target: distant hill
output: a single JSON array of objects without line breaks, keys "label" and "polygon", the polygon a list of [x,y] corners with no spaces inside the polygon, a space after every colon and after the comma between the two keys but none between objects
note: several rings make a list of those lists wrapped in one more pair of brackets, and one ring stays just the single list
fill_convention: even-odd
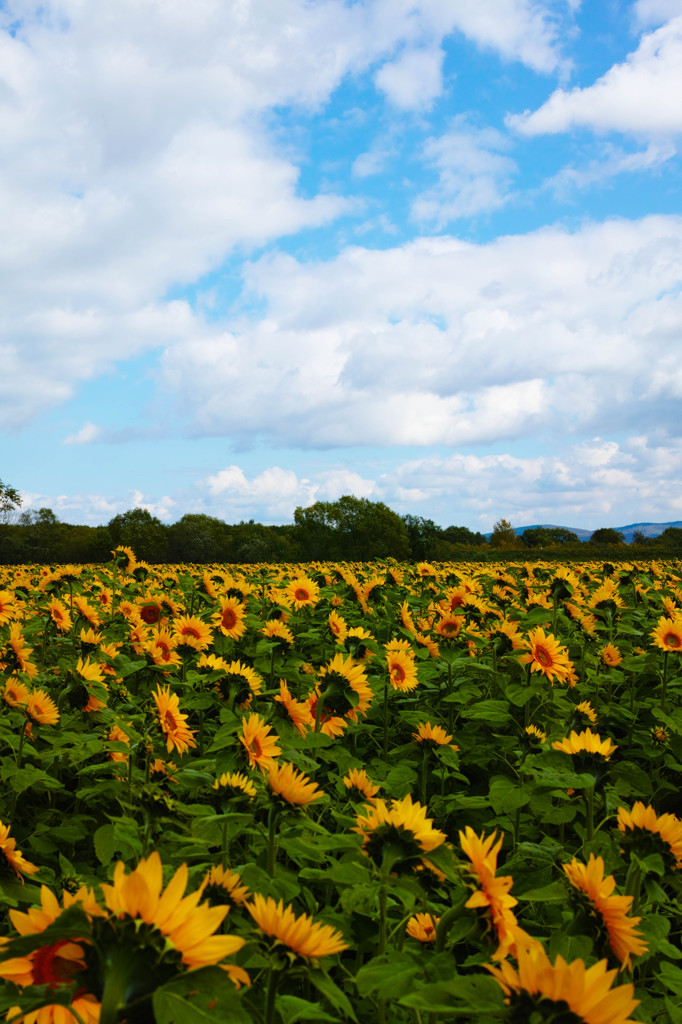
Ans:
[{"label": "distant hill", "polygon": [[[613,527],[618,531],[622,533],[629,544],[632,540],[635,532],[640,531],[646,537],[656,537],[669,527],[682,528],[682,520],[663,523],[656,523],[646,522]],[[521,536],[527,530],[541,526],[548,529],[555,529],[559,528],[568,529],[575,533],[581,541],[589,541],[593,531],[572,527],[559,527],[555,524],[535,524],[515,528],[516,535]],[[485,536],[490,537],[490,532]]]}]

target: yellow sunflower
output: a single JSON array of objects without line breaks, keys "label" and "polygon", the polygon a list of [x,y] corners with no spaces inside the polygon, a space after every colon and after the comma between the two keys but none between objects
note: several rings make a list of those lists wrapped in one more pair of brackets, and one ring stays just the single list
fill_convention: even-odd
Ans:
[{"label": "yellow sunflower", "polygon": [[10,827],[0,822],[0,854],[3,862],[13,869],[18,879],[23,882],[22,875],[32,874],[40,870],[39,867],[26,860],[22,853],[16,847],[16,841],[9,837]]},{"label": "yellow sunflower", "polygon": [[446,733],[444,728],[440,726],[434,726],[429,722],[423,722],[418,724],[418,731],[412,734],[413,738],[418,742],[432,747],[449,745],[455,751],[459,750],[458,746],[451,743],[453,736]]},{"label": "yellow sunflower", "polygon": [[546,742],[547,737],[545,732],[533,724],[531,724],[525,727],[525,734],[532,740],[536,740],[542,743]]},{"label": "yellow sunflower", "polygon": [[371,780],[364,769],[358,769],[352,768],[343,778],[343,782],[345,787],[349,792],[351,799],[361,799],[364,801],[371,801],[379,791],[380,787]]},{"label": "yellow sunflower", "polygon": [[48,611],[54,623],[60,631],[65,632],[69,630],[72,624],[69,612],[63,603],[53,596],[48,606]]},{"label": "yellow sunflower", "polygon": [[26,647],[20,624],[16,621],[10,625],[9,632],[9,642],[10,650],[6,652],[5,657],[9,657],[11,670],[18,670],[24,672],[31,679],[35,677],[38,671],[37,666],[30,661],[30,657],[33,649]]},{"label": "yellow sunflower", "polygon": [[313,728],[315,721],[308,703],[299,701],[292,696],[285,680],[280,679],[280,694],[274,697],[275,701],[283,705],[292,723],[300,734],[304,735],[308,730]]},{"label": "yellow sunflower", "polygon": [[474,875],[482,887],[476,890],[466,903],[465,907],[485,910],[496,936],[498,947],[492,959],[502,960],[509,955],[517,956],[520,949],[527,947],[533,940],[519,925],[511,908],[519,902],[509,893],[513,882],[512,876],[497,877],[497,858],[502,845],[503,833],[495,844],[496,831],[486,838],[483,832],[479,838],[471,827],[467,826],[465,832],[459,832],[460,846],[471,862]]},{"label": "yellow sunflower", "polygon": [[263,718],[257,714],[253,713],[242,720],[242,735],[238,738],[244,746],[251,767],[257,767],[264,773],[268,771],[273,760],[282,752],[277,743],[277,734],[273,732],[272,728],[266,724]]},{"label": "yellow sunflower", "polygon": [[224,773],[214,782],[213,787],[218,793],[219,796],[224,796],[233,799],[241,798],[252,799],[257,795],[257,789],[253,782],[243,773],[235,772],[231,773]]},{"label": "yellow sunflower", "polygon": [[219,601],[220,609],[213,615],[212,620],[223,635],[236,640],[243,636],[247,628],[245,620],[246,612],[246,606],[234,597],[226,597],[220,596]]},{"label": "yellow sunflower", "polygon": [[298,917],[291,906],[285,906],[281,899],[278,903],[271,897],[265,897],[260,894],[254,894],[253,901],[245,906],[261,931],[286,947],[293,954],[308,961],[315,960],[338,953],[348,948],[342,934],[328,925],[313,921],[312,917],[304,914]]},{"label": "yellow sunflower", "polygon": [[386,655],[386,662],[388,669],[390,683],[393,688],[402,692],[409,692],[415,689],[419,683],[416,663],[411,646],[408,641],[394,641],[385,645]]},{"label": "yellow sunflower", "polygon": [[[682,870],[682,820],[670,812],[658,816],[651,806],[645,806],[642,801],[637,801],[630,811],[622,807],[618,807],[618,828],[625,837],[632,840],[640,857],[644,857],[652,853],[662,852],[666,860],[672,859],[672,865],[675,869]],[[661,849],[660,844],[664,844]]]},{"label": "yellow sunflower", "polygon": [[229,906],[212,906],[202,901],[203,888],[184,897],[188,878],[188,870],[185,863],[178,868],[168,885],[163,890],[163,868],[159,853],[155,851],[147,858],[140,861],[136,869],[127,874],[124,863],[119,861],[115,867],[112,884],[102,884],[101,889],[107,908],[119,920],[141,920],[152,929],[156,929],[180,955],[183,963],[191,970],[219,963],[239,950],[244,944],[244,940],[235,936],[215,934],[229,911]]},{"label": "yellow sunflower", "polygon": [[352,657],[344,657],[340,651],[332,660],[318,672],[319,689],[324,695],[323,715],[329,716],[344,717],[356,722],[359,714],[365,716],[372,700],[372,692],[368,684],[366,675],[362,666],[355,663]]},{"label": "yellow sunflower", "polygon": [[576,705],[576,710],[586,716],[592,724],[597,724],[597,716],[589,701],[583,701]]},{"label": "yellow sunflower", "polygon": [[285,592],[285,596],[293,605],[294,609],[298,611],[301,607],[314,607],[318,602],[320,598],[320,593],[318,585],[312,580],[307,577],[303,576],[293,579],[287,586]]},{"label": "yellow sunflower", "polygon": [[427,913],[417,913],[411,917],[408,921],[406,929],[406,934],[425,944],[435,943],[436,938],[437,928],[440,918]]},{"label": "yellow sunflower", "polygon": [[623,967],[631,967],[631,956],[639,956],[647,951],[648,945],[642,938],[636,927],[641,917],[632,918],[628,916],[634,897],[614,894],[615,880],[613,876],[604,877],[604,859],[590,854],[587,866],[574,858],[570,864],[564,864],[563,869],[574,888],[585,895],[597,916],[601,927],[606,929],[609,946]]},{"label": "yellow sunflower", "polygon": [[304,806],[324,797],[324,792],[302,772],[297,770],[293,764],[286,762],[280,765],[274,762],[270,765],[267,780],[268,784],[272,792],[286,803],[291,805]]},{"label": "yellow sunflower", "polygon": [[208,624],[196,616],[184,616],[176,619],[174,623],[174,636],[178,647],[199,651],[204,651],[209,647],[212,641],[212,632]]},{"label": "yellow sunflower", "polygon": [[568,654],[552,634],[545,635],[543,629],[539,627],[529,633],[526,645],[529,649],[529,653],[518,658],[520,663],[529,663],[531,672],[541,672],[553,684],[555,678],[560,682],[566,681],[570,668]]},{"label": "yellow sunflower", "polygon": [[559,955],[553,965],[538,941],[528,948],[518,948],[516,968],[506,961],[499,966],[485,965],[503,990],[506,1002],[512,1007],[512,1020],[529,1021],[536,1013],[544,1020],[566,1019],[566,1006],[573,1019],[584,1024],[637,1024],[629,1015],[640,1002],[634,998],[634,986],[630,984],[612,987],[618,971],[608,969],[607,960],[602,960],[588,968],[580,958],[568,963]]},{"label": "yellow sunflower", "polygon": [[673,619],[661,617],[656,627],[650,634],[653,640],[654,645],[667,652],[678,652],[682,651],[682,616]]},{"label": "yellow sunflower", "polygon": [[55,725],[59,720],[59,712],[55,703],[49,695],[43,690],[39,690],[31,693],[28,698],[26,706],[26,713],[32,720],[38,724],[45,725]]},{"label": "yellow sunflower", "polygon": [[431,819],[426,818],[427,808],[412,800],[410,793],[401,800],[391,799],[390,806],[382,799],[375,799],[371,804],[365,805],[356,817],[356,825],[352,830],[363,837],[363,851],[377,864],[381,864],[386,852],[395,865],[401,862],[414,862],[443,844],[447,838],[444,833],[434,828]]},{"label": "yellow sunflower", "polygon": [[169,685],[164,688],[157,686],[157,690],[152,692],[157,708],[159,725],[166,736],[168,753],[177,748],[179,754],[183,755],[190,747],[195,747],[194,732],[186,726],[187,716],[179,711],[179,699],[176,694],[171,694]]},{"label": "yellow sunflower", "polygon": [[621,664],[623,659],[621,654],[617,647],[613,643],[609,643],[603,647],[600,653],[601,659],[604,664],[609,667],[616,667]]},{"label": "yellow sunflower", "polygon": [[4,625],[13,619],[17,613],[17,609],[15,603],[15,594],[7,590],[0,590],[0,625]]},{"label": "yellow sunflower", "polygon": [[348,634],[348,626],[344,619],[334,609],[329,613],[328,620],[328,627],[330,632],[335,639],[337,643],[343,644]]},{"label": "yellow sunflower", "polygon": [[162,628],[153,633],[151,637],[144,645],[144,650],[157,666],[178,667],[181,663],[181,659],[176,649],[178,645],[178,640],[176,636],[172,635],[168,629]]},{"label": "yellow sunflower", "polygon": [[263,680],[254,670],[238,661],[232,661],[229,665],[225,665],[224,675],[215,683],[215,688],[225,701],[232,701],[239,710],[246,710],[251,704],[254,696],[262,692]]},{"label": "yellow sunflower", "polygon": [[6,704],[12,707],[25,707],[28,701],[29,695],[29,691],[28,687],[14,676],[10,676],[6,681],[3,693],[3,698]]},{"label": "yellow sunflower", "polygon": [[602,740],[600,735],[587,728],[579,734],[572,730],[570,737],[552,743],[552,748],[571,754],[596,754],[608,760],[617,747],[610,738]]},{"label": "yellow sunflower", "polygon": [[260,631],[267,639],[276,642],[280,650],[285,650],[293,644],[294,640],[293,634],[289,628],[285,623],[278,619],[272,619],[267,621]]},{"label": "yellow sunflower", "polygon": [[241,878],[240,874],[219,866],[214,866],[206,874],[201,884],[199,891],[208,900],[211,905],[226,905],[230,907],[242,905],[250,898],[251,894],[247,887],[241,883]]},{"label": "yellow sunflower", "polygon": [[440,617],[434,627],[434,631],[442,640],[452,640],[458,637],[462,629],[464,622],[464,616],[459,614],[447,614]]}]

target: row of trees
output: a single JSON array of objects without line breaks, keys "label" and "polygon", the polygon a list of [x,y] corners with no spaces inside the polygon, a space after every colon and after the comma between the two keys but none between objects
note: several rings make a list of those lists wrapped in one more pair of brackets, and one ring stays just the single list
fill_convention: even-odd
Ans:
[{"label": "row of trees", "polygon": [[[108,561],[112,548],[118,545],[132,546],[138,557],[150,562],[236,563],[309,561],[314,560],[365,560],[392,557],[399,560],[444,561],[465,557],[484,557],[489,547],[497,551],[569,552],[586,551],[575,533],[562,528],[534,527],[517,537],[508,520],[500,519],[489,540],[481,533],[458,526],[440,527],[430,519],[411,515],[400,516],[383,503],[347,495],[334,502],[320,502],[295,509],[293,524],[268,526],[252,521],[229,524],[206,514],[188,514],[169,526],[145,509],[135,508],[112,518],[106,526],[90,526],[62,523],[50,508],[21,512],[21,498],[16,490],[0,483],[0,564],[82,562],[87,563]],[[636,537],[635,543],[682,550],[682,530],[669,528],[655,541]],[[624,546],[623,534],[606,528],[594,532],[589,545],[593,550],[607,545]]]}]

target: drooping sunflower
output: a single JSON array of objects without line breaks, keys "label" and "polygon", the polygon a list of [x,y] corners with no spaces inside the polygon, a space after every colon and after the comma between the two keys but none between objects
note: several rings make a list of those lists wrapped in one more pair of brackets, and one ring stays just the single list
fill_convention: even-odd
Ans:
[{"label": "drooping sunflower", "polygon": [[634,986],[630,984],[612,987],[618,970],[608,970],[607,960],[602,960],[588,968],[580,958],[568,963],[559,955],[553,965],[539,942],[535,942],[528,948],[518,948],[516,968],[508,960],[497,966],[485,965],[503,990],[509,1008],[509,1024],[526,1024],[537,1013],[542,1020],[570,1020],[580,1024],[637,1024],[629,1015],[640,1002],[634,998]]},{"label": "drooping sunflower", "polygon": [[237,640],[245,633],[247,628],[245,620],[246,614],[246,606],[234,597],[221,596],[218,600],[220,608],[212,617],[213,622],[224,636]]},{"label": "drooping sunflower", "polygon": [[252,800],[257,794],[257,789],[253,782],[245,775],[239,772],[224,773],[213,783],[213,789],[216,790],[219,798],[223,798],[227,797],[231,800]]},{"label": "drooping sunflower", "polygon": [[87,600],[83,595],[74,595],[73,600],[73,604],[79,615],[87,621],[93,629],[97,629],[101,624],[101,619],[97,611]]},{"label": "drooping sunflower", "polygon": [[16,847],[16,841],[9,837],[10,827],[0,822],[0,865],[3,863],[14,871],[18,879],[23,882],[22,876],[35,873],[41,869],[27,860],[20,851]]},{"label": "drooping sunflower", "polygon": [[15,596],[14,592],[6,590],[0,590],[0,626],[6,624],[14,618],[17,612],[15,601]]},{"label": "drooping sunflower", "polygon": [[[108,742],[113,743],[125,744],[126,746],[130,746],[130,739],[127,733],[115,722],[109,732],[107,738]],[[129,756],[126,752],[119,750],[110,750],[108,757],[110,761],[128,766]]]},{"label": "drooping sunflower", "polygon": [[276,642],[279,650],[282,651],[287,649],[294,643],[294,635],[286,624],[279,619],[270,619],[265,624],[260,631],[267,639]]},{"label": "drooping sunflower", "polygon": [[311,713],[310,707],[308,703],[299,701],[291,695],[286,681],[280,678],[280,694],[273,699],[283,705],[292,723],[300,734],[303,735],[314,726],[315,720]]},{"label": "drooping sunflower", "polygon": [[673,619],[662,617],[655,628],[650,634],[654,645],[667,652],[678,652],[682,651],[682,615]]},{"label": "drooping sunflower", "polygon": [[508,955],[518,956],[518,952],[534,941],[518,924],[516,917],[511,908],[518,902],[510,893],[513,882],[513,876],[497,876],[497,858],[502,845],[503,833],[495,844],[496,831],[486,838],[483,832],[479,838],[471,827],[467,826],[465,832],[459,832],[460,846],[472,864],[472,873],[480,884],[466,903],[465,907],[484,910],[498,942],[498,946],[492,958],[501,961]]},{"label": "drooping sunflower", "polygon": [[222,866],[214,866],[206,874],[201,884],[199,892],[213,905],[226,905],[230,907],[242,905],[250,898],[251,894],[248,888],[242,884],[240,874]]},{"label": "drooping sunflower", "polygon": [[429,722],[423,722],[418,724],[418,728],[417,732],[412,734],[413,738],[419,743],[434,748],[438,746],[444,746],[448,745],[455,751],[460,750],[457,746],[451,743],[453,737],[451,734],[447,734],[444,728],[438,725],[434,726]]},{"label": "drooping sunflower", "polygon": [[[159,853],[155,850],[149,857],[140,861],[136,869],[127,874],[124,863],[119,861],[115,867],[112,884],[102,884],[101,889],[107,907],[113,916],[121,921],[140,919],[151,928],[156,930],[179,955],[189,970],[217,964],[238,951],[244,944],[244,940],[235,936],[215,934],[229,911],[229,905],[211,906],[203,900],[203,888],[184,897],[188,879],[188,870],[186,864],[180,866],[167,886],[163,890],[163,868]],[[131,929],[129,941],[134,942],[135,929]]]},{"label": "drooping sunflower", "polygon": [[624,807],[618,807],[618,829],[631,843],[640,858],[656,853],[662,854],[664,859],[673,869],[682,870],[682,820],[672,813],[657,815],[653,807],[644,805],[642,801],[636,801],[630,812]]},{"label": "drooping sunflower", "polygon": [[349,792],[351,799],[360,799],[366,802],[372,801],[381,788],[376,784],[367,776],[365,769],[356,769],[354,768],[349,770],[343,778],[343,782],[345,787]]},{"label": "drooping sunflower", "polygon": [[623,967],[630,967],[632,956],[639,956],[647,951],[648,945],[636,928],[641,918],[631,918],[628,914],[633,902],[633,896],[614,894],[615,879],[612,875],[604,877],[604,859],[590,854],[587,866],[574,858],[570,864],[564,864],[563,868],[571,884],[577,890],[586,896],[590,907],[598,918],[600,926],[606,929],[609,946]]},{"label": "drooping sunflower", "polygon": [[328,629],[338,644],[344,643],[348,633],[348,626],[344,619],[334,609],[329,613],[328,620]]},{"label": "drooping sunflower", "polygon": [[71,628],[72,622],[69,612],[65,605],[54,596],[48,606],[48,611],[54,623],[60,631],[65,632]]},{"label": "drooping sunflower", "polygon": [[546,733],[534,724],[531,724],[525,727],[525,734],[532,740],[542,743],[546,742],[547,738]]},{"label": "drooping sunflower", "polygon": [[341,952],[349,947],[342,934],[328,925],[316,922],[306,914],[297,917],[291,905],[284,907],[283,899],[277,902],[271,897],[265,897],[260,894],[254,894],[253,900],[245,906],[261,931],[286,947],[290,952],[307,961],[315,960]]},{"label": "drooping sunflower", "polygon": [[208,624],[196,616],[183,616],[176,619],[174,623],[174,635],[178,648],[185,648],[198,651],[204,651],[209,647],[212,641],[212,632]]},{"label": "drooping sunflower", "polygon": [[305,576],[301,576],[292,580],[285,589],[285,597],[289,599],[296,611],[304,607],[313,607],[319,602],[320,596],[320,591],[318,585],[312,580]]},{"label": "drooping sunflower", "polygon": [[365,805],[356,817],[356,825],[352,830],[363,837],[363,851],[377,864],[381,864],[386,855],[390,858],[392,867],[397,868],[403,864],[410,866],[444,843],[446,835],[433,827],[432,820],[427,818],[427,808],[414,801],[409,794],[401,800],[391,799],[390,806],[382,799],[375,799],[371,804]]},{"label": "drooping sunflower", "polygon": [[267,779],[268,786],[272,792],[287,804],[297,806],[305,806],[324,797],[324,792],[302,772],[297,770],[293,764],[286,762],[280,765],[273,761],[269,768]]},{"label": "drooping sunflower", "polygon": [[157,706],[159,724],[166,737],[167,749],[169,753],[175,748],[181,756],[191,747],[196,747],[195,732],[186,726],[187,716],[180,712],[178,696],[170,693],[170,685],[163,688],[159,685],[152,695]]},{"label": "drooping sunflower", "polygon": [[409,692],[415,689],[419,683],[416,663],[412,648],[407,640],[394,640],[385,645],[386,659],[390,683],[393,688],[402,692]]},{"label": "drooping sunflower", "polygon": [[26,713],[35,723],[43,725],[55,725],[59,720],[60,715],[57,706],[50,696],[43,690],[39,690],[31,693],[28,698],[26,706]]},{"label": "drooping sunflower", "polygon": [[553,686],[555,678],[560,682],[566,681],[569,671],[569,659],[567,651],[563,648],[552,634],[545,635],[544,630],[539,627],[529,633],[527,641],[529,653],[518,658],[520,663],[529,663],[531,672],[541,672]]},{"label": "drooping sunflower", "polygon": [[597,724],[597,716],[595,711],[589,701],[583,701],[576,705],[576,711],[584,715],[593,724]]},{"label": "drooping sunflower", "polygon": [[282,752],[277,742],[278,738],[270,726],[266,725],[264,719],[255,712],[242,720],[242,735],[238,737],[245,749],[251,767],[257,767],[264,773],[268,771],[271,763]]},{"label": "drooping sunflower", "polygon": [[29,660],[32,653],[32,649],[27,647],[21,630],[21,626],[19,622],[14,622],[10,625],[9,632],[9,649],[2,658],[9,658],[9,666],[10,670],[18,670],[24,672],[31,679],[37,675],[38,671],[38,667]]},{"label": "drooping sunflower", "polygon": [[435,943],[438,924],[440,920],[440,918],[427,913],[417,913],[408,920],[406,930],[406,934],[425,944]]}]

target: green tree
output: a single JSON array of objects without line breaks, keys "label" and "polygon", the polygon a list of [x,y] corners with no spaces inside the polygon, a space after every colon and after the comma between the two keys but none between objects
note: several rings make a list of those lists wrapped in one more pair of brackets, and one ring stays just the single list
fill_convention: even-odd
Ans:
[{"label": "green tree", "polygon": [[402,517],[406,530],[410,546],[410,552],[412,559],[423,560],[433,557],[432,554],[435,543],[440,537],[442,532],[433,520],[408,514]]},{"label": "green tree", "polygon": [[682,548],[682,530],[678,527],[667,527],[656,539],[657,545],[673,548]]},{"label": "green tree", "polygon": [[226,525],[220,519],[203,514],[187,514],[168,528],[169,554],[172,561],[203,564],[222,561],[226,559],[228,544]]},{"label": "green tree", "polygon": [[0,479],[0,523],[7,523],[12,521],[22,504],[22,499],[17,489],[5,484]]},{"label": "green tree", "polygon": [[124,545],[132,548],[137,558],[150,562],[162,562],[167,560],[168,548],[168,528],[159,519],[143,508],[135,508],[114,517],[107,525],[114,546]]},{"label": "green tree", "polygon": [[410,548],[406,525],[400,516],[383,503],[347,495],[334,502],[317,502],[307,508],[298,507],[294,513],[298,539],[304,559],[367,560],[391,557],[402,559],[409,557]]},{"label": "green tree", "polygon": [[508,520],[502,518],[495,523],[490,539],[490,546],[499,549],[510,549],[517,546],[517,539],[515,531]]},{"label": "green tree", "polygon": [[487,543],[485,535],[480,532],[474,532],[467,527],[450,525],[441,532],[441,538],[452,544],[467,546],[481,546]]},{"label": "green tree", "polygon": [[599,528],[593,532],[588,543],[600,546],[607,545],[619,545],[625,543],[625,537],[623,533],[612,528]]},{"label": "green tree", "polygon": [[530,548],[550,548],[562,546],[566,544],[570,544],[579,543],[579,538],[574,532],[562,527],[550,527],[538,526],[525,530],[521,538],[523,545]]}]

